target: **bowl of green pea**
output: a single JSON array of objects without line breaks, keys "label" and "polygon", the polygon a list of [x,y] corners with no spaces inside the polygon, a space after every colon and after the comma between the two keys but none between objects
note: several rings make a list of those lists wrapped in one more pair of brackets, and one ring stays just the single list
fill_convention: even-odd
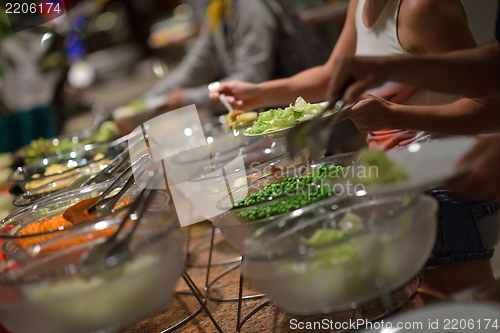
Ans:
[{"label": "bowl of green pea", "polygon": [[332,185],[331,179],[342,177],[347,171],[349,167],[355,165],[359,156],[359,152],[353,152],[323,158],[315,162],[305,162],[283,170],[249,183],[234,190],[217,203],[217,208],[225,211],[213,220],[214,226],[220,229],[227,241],[236,249],[240,250],[244,239],[250,235],[263,225],[288,214],[292,214],[299,209],[333,196],[337,193]]}]

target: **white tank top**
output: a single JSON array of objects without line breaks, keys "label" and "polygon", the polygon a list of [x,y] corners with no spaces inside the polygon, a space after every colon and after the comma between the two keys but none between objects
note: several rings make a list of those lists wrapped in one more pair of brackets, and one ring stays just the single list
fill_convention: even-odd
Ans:
[{"label": "white tank top", "polygon": [[359,0],[357,9],[355,21],[357,36],[356,55],[374,56],[408,54],[408,53],[400,44],[397,33],[397,24],[400,4],[401,0],[388,0],[387,4],[377,20],[372,27],[367,28],[363,21],[363,12],[366,0]]},{"label": "white tank top", "polygon": [[[396,55],[403,55],[408,54],[399,41],[397,30],[399,11],[401,0],[388,0],[386,5],[376,22],[370,28],[366,27],[363,21],[363,13],[366,0],[359,0],[355,17],[355,24],[357,35],[356,55],[371,56]],[[368,137],[369,144],[372,148],[377,147],[387,149],[391,149],[409,144],[417,140],[428,139],[429,137],[426,133],[422,132],[398,130],[384,130],[379,132],[370,133]],[[439,93],[423,90],[419,90],[411,97],[401,104],[410,105],[440,105],[452,103],[458,100],[459,96]],[[381,134],[380,140],[376,139],[378,134]]]}]

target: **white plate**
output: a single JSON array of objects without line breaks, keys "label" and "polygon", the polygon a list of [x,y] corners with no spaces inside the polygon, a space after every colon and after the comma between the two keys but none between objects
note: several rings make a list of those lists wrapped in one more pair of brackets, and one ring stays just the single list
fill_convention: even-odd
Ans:
[{"label": "white plate", "polygon": [[402,191],[421,190],[441,185],[447,181],[466,172],[469,168],[456,169],[456,164],[474,145],[478,138],[461,136],[436,140],[431,142],[415,143],[396,151],[387,152],[388,157],[395,162],[404,166],[408,173],[409,177],[407,181],[384,185],[366,187],[367,193],[389,193]]},{"label": "white plate", "polygon": [[[489,303],[476,301],[467,303],[449,303],[449,302],[426,306],[384,319],[383,322],[368,323],[365,330],[361,330],[360,333],[406,333],[413,332],[417,333],[428,332],[438,333],[453,332],[479,332],[483,333],[492,332],[499,332],[500,328],[500,306]],[[398,325],[404,327],[398,329]]]}]

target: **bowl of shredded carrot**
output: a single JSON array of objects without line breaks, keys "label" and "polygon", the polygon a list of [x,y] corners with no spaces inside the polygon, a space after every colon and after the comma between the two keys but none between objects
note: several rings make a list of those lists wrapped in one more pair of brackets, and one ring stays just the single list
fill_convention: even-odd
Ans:
[{"label": "bowl of shredded carrot", "polygon": [[[46,253],[58,251],[87,242],[110,236],[114,230],[114,227],[98,229],[78,236],[66,237],[74,229],[99,222],[99,220],[112,217],[117,218],[124,216],[126,211],[125,207],[137,196],[137,190],[134,186],[125,193],[115,207],[110,216],[103,216],[98,219],[93,219],[77,224],[73,224],[62,217],[65,210],[80,201],[97,196],[106,188],[106,184],[97,184],[84,191],[78,190],[73,195],[63,194],[58,198],[51,198],[17,211],[0,222],[0,239],[4,239],[0,249],[8,257],[21,262],[32,259],[33,253]],[[168,204],[170,197],[166,193],[158,191],[155,195],[152,203],[147,211],[164,212],[168,211]],[[63,240],[54,242],[54,238],[63,238]],[[41,247],[45,242],[49,245]]]},{"label": "bowl of shredded carrot", "polygon": [[71,240],[114,227],[120,222],[120,218],[112,218],[78,228],[71,229],[63,236],[51,239],[39,245],[40,252],[33,255],[33,260],[9,271],[0,272],[0,322],[12,333],[38,332],[67,333],[116,332],[163,308],[171,299],[175,293],[175,286],[182,272],[186,235],[176,228],[178,221],[176,214],[155,211],[146,213],[135,231],[129,244],[132,254],[128,260],[116,266],[110,265],[89,276],[82,273],[80,262],[83,253],[104,240],[96,238],[78,245],[65,247],[55,252],[45,250],[46,246],[51,247],[66,240]]}]

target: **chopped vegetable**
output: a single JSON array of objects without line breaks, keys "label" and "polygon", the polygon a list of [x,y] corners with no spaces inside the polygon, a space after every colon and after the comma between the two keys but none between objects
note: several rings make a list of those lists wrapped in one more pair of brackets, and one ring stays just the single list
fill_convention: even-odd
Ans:
[{"label": "chopped vegetable", "polygon": [[[41,233],[59,230],[62,230],[68,227],[72,226],[72,223],[63,218],[62,214],[56,216],[49,219],[45,218],[40,221],[28,224],[27,226],[23,228],[19,231],[18,235],[22,236]],[[17,240],[17,242],[22,248],[26,249],[30,247],[41,243],[59,235],[53,234],[48,234],[35,237],[25,238]]]},{"label": "chopped vegetable", "polygon": [[285,196],[272,201],[268,204],[264,204],[255,206],[248,207],[237,212],[236,214],[245,221],[252,221],[270,217],[289,212],[301,208],[324,198],[332,196],[334,192],[333,188],[330,186],[320,186],[314,191],[309,191],[309,188],[305,191],[297,190],[298,194]]},{"label": "chopped vegetable", "polygon": [[[361,154],[361,163],[366,169],[362,176],[355,177],[357,182],[366,185],[378,185],[398,182],[403,181],[408,179],[408,173],[402,165],[396,163],[389,158],[383,150],[374,150],[364,149]],[[373,168],[377,172],[371,172]]]},{"label": "chopped vegetable", "polygon": [[302,242],[311,246],[312,247],[320,247],[340,241],[345,238],[345,234],[341,230],[335,229],[317,229],[309,239],[301,238]]},{"label": "chopped vegetable", "polygon": [[260,113],[257,122],[251,127],[245,130],[245,134],[263,134],[283,129],[294,126],[303,121],[316,117],[324,108],[321,104],[315,104],[307,103],[302,97],[298,97],[294,105],[290,104],[290,106],[284,109],[271,109],[265,112]]},{"label": "chopped vegetable", "polygon": [[28,164],[46,156],[52,155],[58,152],[68,151],[78,146],[94,143],[111,141],[114,138],[119,135],[119,129],[112,121],[105,121],[94,134],[87,138],[79,141],[75,143],[68,138],[57,140],[59,139],[50,139],[40,138],[32,141],[25,149],[25,160]]},{"label": "chopped vegetable", "polygon": [[[49,232],[58,230],[62,231],[67,228],[73,226],[73,224],[65,219],[62,214],[49,218],[44,218],[39,221],[31,223],[19,230],[18,235],[20,236],[24,236],[42,233],[48,233],[43,235],[31,237],[21,238],[15,241],[23,248],[26,249],[56,237],[60,236],[65,233],[49,233]],[[115,229],[113,227],[89,233],[85,235],[71,237],[52,244],[49,246],[44,247],[44,251],[55,251],[86,242],[96,238],[105,237],[109,237]],[[116,210],[124,207],[130,203],[130,198],[127,198],[113,208]],[[90,217],[87,212],[87,217]]]},{"label": "chopped vegetable", "polygon": [[[65,165],[61,164],[54,164],[49,166],[44,173],[44,178],[40,179],[40,175],[35,174],[31,177],[37,180],[32,181],[25,184],[26,190],[30,191],[53,182],[58,181],[56,185],[49,188],[44,189],[44,191],[39,191],[39,193],[49,192],[57,190],[66,187],[78,176],[80,171],[75,168],[77,167],[69,167]],[[110,164],[111,160],[109,159],[105,159],[101,158],[101,159],[88,165],[85,171],[98,166]]]},{"label": "chopped vegetable", "polygon": [[347,212],[343,217],[338,223],[339,228],[346,234],[350,234],[355,233],[361,231],[365,229],[363,218],[351,212]]},{"label": "chopped vegetable", "polygon": [[269,200],[271,198],[286,194],[289,194],[307,185],[320,182],[327,177],[335,178],[341,174],[344,167],[323,164],[318,166],[316,171],[305,176],[294,177],[286,178],[280,182],[281,181],[275,181],[274,183],[266,185],[261,191],[249,195],[246,199],[235,201],[233,207],[240,207],[247,206],[252,204]]}]

